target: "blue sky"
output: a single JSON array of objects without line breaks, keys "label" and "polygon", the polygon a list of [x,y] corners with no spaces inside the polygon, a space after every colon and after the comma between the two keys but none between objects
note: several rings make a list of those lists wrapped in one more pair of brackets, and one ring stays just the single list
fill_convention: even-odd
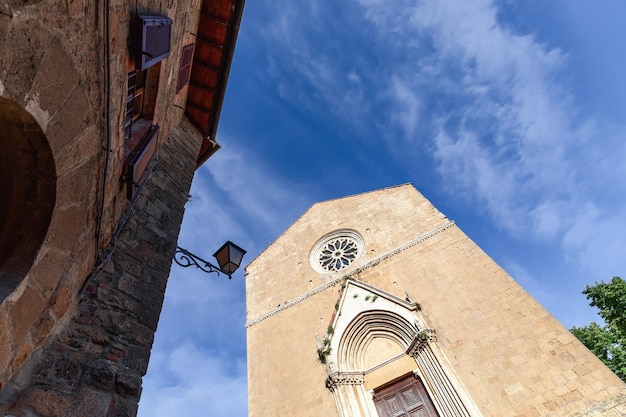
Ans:
[{"label": "blue sky", "polygon": [[[626,274],[626,40],[626,3],[616,0],[491,1],[441,0],[247,1],[217,137],[223,148],[196,173],[179,243],[207,259],[228,238],[248,250],[244,261],[250,261],[315,202],[410,182],[451,219],[567,327],[585,324],[597,316],[580,293],[586,284]],[[187,416],[243,416],[247,414],[244,277],[241,269],[231,280],[173,266],[139,411],[140,417]]]}]

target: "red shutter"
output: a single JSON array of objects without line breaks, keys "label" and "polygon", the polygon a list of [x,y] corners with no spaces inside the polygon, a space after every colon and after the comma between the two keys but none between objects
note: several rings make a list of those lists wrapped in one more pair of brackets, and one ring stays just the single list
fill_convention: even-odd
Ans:
[{"label": "red shutter", "polygon": [[136,18],[135,24],[136,26],[136,38],[135,42],[136,66],[136,70],[144,70],[156,63],[169,56],[170,50],[171,30],[172,20],[166,17],[156,16],[145,16],[141,15]]},{"label": "red shutter", "polygon": [[157,148],[157,141],[159,129],[159,126],[154,125],[146,137],[136,151],[130,158],[128,163],[126,179],[127,179],[127,198],[131,200],[133,199],[140,188],[147,178],[148,168]]},{"label": "red shutter", "polygon": [[191,66],[194,48],[194,44],[193,43],[183,47],[181,57],[181,61],[180,66],[177,86],[176,91],[177,94],[188,84],[191,71]]}]

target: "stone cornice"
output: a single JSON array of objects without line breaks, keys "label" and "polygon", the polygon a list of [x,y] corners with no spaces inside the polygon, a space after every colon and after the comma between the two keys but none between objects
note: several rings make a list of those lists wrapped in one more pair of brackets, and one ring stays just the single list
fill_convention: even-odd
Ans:
[{"label": "stone cornice", "polygon": [[456,225],[453,220],[446,220],[443,224],[432,230],[415,238],[408,242],[390,251],[385,253],[362,266],[353,270],[350,272],[333,279],[293,299],[282,304],[276,308],[253,319],[246,322],[246,328],[250,327],[268,318],[325,290],[330,288],[348,278],[355,276],[365,270],[376,266],[382,261],[392,257],[412,247],[417,245],[438,234]]},{"label": "stone cornice", "polygon": [[363,372],[335,372],[330,374],[326,380],[326,386],[330,391],[334,391],[338,385],[363,385],[365,382],[365,378]]},{"label": "stone cornice", "polygon": [[435,343],[437,340],[436,335],[436,331],[433,329],[425,329],[418,332],[410,346],[406,349],[406,354],[412,357],[416,357],[424,348],[428,343]]}]

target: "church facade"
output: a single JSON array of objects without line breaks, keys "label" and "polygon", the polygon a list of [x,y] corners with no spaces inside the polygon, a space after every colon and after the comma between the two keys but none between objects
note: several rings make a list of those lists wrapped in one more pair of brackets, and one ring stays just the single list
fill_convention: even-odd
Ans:
[{"label": "church facade", "polygon": [[249,415],[255,417],[283,415],[356,417],[419,416],[425,417],[532,416],[626,416],[626,386],[457,227],[409,184],[315,204],[247,267],[246,283],[247,311]]}]

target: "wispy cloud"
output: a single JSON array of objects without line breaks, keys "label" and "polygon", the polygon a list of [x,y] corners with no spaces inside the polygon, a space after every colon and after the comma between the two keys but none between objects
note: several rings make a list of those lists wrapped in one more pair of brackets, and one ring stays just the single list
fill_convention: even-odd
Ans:
[{"label": "wispy cloud", "polygon": [[[439,172],[450,191],[465,195],[466,199],[483,205],[497,226],[520,238],[560,240],[569,258],[585,269],[606,267],[601,244],[610,240],[616,247],[623,247],[626,239],[609,232],[612,225],[620,224],[625,201],[614,201],[618,206],[603,204],[607,195],[622,187],[623,180],[611,185],[600,180],[606,174],[616,180],[626,173],[616,161],[615,151],[623,161],[625,125],[601,129],[599,121],[580,113],[566,76],[568,57],[562,50],[547,47],[529,34],[519,33],[498,21],[498,11],[493,1],[466,2],[457,0],[411,2],[405,5],[410,12],[410,19],[403,13],[390,13],[388,6],[376,1],[362,0],[365,16],[380,30],[420,39],[421,50],[413,49],[406,60],[397,64],[396,75],[404,85],[437,98],[430,102],[428,111],[419,117],[432,120],[431,131],[434,147],[433,157],[439,162]],[[405,102],[403,94],[395,94],[395,106],[397,114]],[[432,87],[426,89],[420,79],[428,81]]]},{"label": "wispy cloud", "polygon": [[[626,127],[620,121],[608,125],[591,114],[583,114],[572,84],[569,52],[540,42],[532,33],[522,32],[501,20],[497,4],[490,0],[399,1],[392,5],[380,0],[359,0],[349,4],[351,14],[338,26],[331,23],[339,7],[314,8],[311,3],[276,2],[269,12],[271,24],[263,36],[273,46],[268,52],[270,70],[284,99],[298,106],[327,109],[350,130],[368,141],[373,130],[383,139],[399,164],[412,167],[417,154],[430,158],[437,167],[443,185],[462,202],[470,202],[490,217],[494,225],[519,239],[557,242],[564,249],[566,257],[587,272],[595,268],[604,273],[607,259],[600,255],[602,238],[595,238],[597,233],[610,231],[608,225],[619,223],[626,202],[614,194],[625,192]],[[355,50],[334,48],[333,37],[352,40]],[[614,246],[621,247],[626,238],[607,234],[604,239],[617,239]]]},{"label": "wispy cloud", "polygon": [[[250,4],[242,28],[254,42],[256,56],[266,60],[250,71],[272,96],[266,102],[280,102],[276,109],[297,113],[300,118],[285,125],[310,124],[308,150],[317,148],[311,139],[320,136],[319,148],[335,157],[332,166],[321,168],[323,160],[301,168],[311,177],[307,184],[295,183],[276,166],[251,152],[245,143],[256,143],[256,137],[235,138],[219,136],[224,146],[197,174],[181,235],[181,244],[207,257],[227,238],[248,249],[248,262],[319,197],[310,193],[316,181],[336,182],[336,188],[349,186],[358,176],[396,180],[397,168],[404,176],[397,183],[420,178],[439,193],[447,193],[453,206],[468,206],[469,211],[520,242],[540,242],[540,247],[569,262],[567,273],[558,260],[552,269],[561,276],[549,279],[536,271],[545,269],[543,258],[524,264],[524,254],[502,254],[503,264],[530,292],[564,312],[585,283],[623,273],[626,248],[626,128],[623,121],[582,112],[590,106],[582,104],[572,80],[572,52],[540,41],[538,37],[502,20],[501,4],[491,0],[397,0],[360,0],[333,2],[279,0]],[[175,271],[169,283],[167,299],[151,367],[158,371],[146,379],[146,393],[154,386],[163,390],[158,397],[144,396],[141,415],[223,415],[245,415],[245,376],[243,283]],[[327,139],[314,128],[329,124],[338,133]],[[554,296],[566,282],[568,286],[566,298]],[[234,399],[237,410],[222,402],[224,398]],[[586,313],[570,313],[572,324]],[[212,402],[228,412],[210,409]],[[290,143],[280,153],[289,156]],[[357,158],[366,161],[355,169]],[[500,243],[503,234],[490,238]],[[269,126],[267,136],[279,127]]]},{"label": "wispy cloud", "polygon": [[222,136],[221,141],[226,144],[197,172],[192,191],[192,199],[187,208],[182,233],[189,233],[193,241],[201,242],[207,239],[208,232],[217,245],[219,241],[239,239],[241,246],[245,244],[252,255],[275,236],[276,231],[283,230],[303,212],[314,201],[314,197],[306,194],[305,187],[278,176],[269,168],[265,166],[248,150],[239,146],[236,141],[230,141]]},{"label": "wispy cloud", "polygon": [[[247,411],[247,389],[245,335],[245,292],[242,267],[229,281],[224,275],[206,274],[193,268],[183,268],[173,263],[157,335],[151,357],[148,375],[144,379],[144,390],[138,415],[154,417],[178,415],[201,416],[244,416]],[[225,241],[232,240],[247,250],[243,266],[276,237],[277,233],[288,226],[310,203],[313,198],[297,191],[298,186],[287,179],[277,177],[252,154],[237,147],[237,142],[223,138],[224,146],[196,173],[178,244],[214,264],[211,254]]]},{"label": "wispy cloud", "polygon": [[[228,417],[236,415],[242,416],[247,414],[247,393],[245,361],[237,363],[234,370],[223,358],[212,356],[209,352],[201,350],[197,345],[189,341],[168,352],[155,350],[150,361],[162,372],[146,381],[140,405],[141,415],[156,417],[170,417],[175,415]],[[151,396],[151,392],[159,394]]]}]

